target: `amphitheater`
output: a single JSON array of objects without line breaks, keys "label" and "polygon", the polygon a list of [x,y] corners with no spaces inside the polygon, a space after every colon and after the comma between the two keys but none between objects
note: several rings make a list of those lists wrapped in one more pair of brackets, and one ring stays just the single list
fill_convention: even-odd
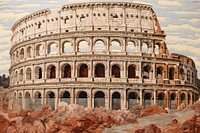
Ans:
[{"label": "amphitheater", "polygon": [[93,108],[102,106],[108,109],[128,109],[137,104],[146,107],[152,105],[158,105],[164,108],[175,109],[179,107],[181,103],[188,105],[196,101],[199,97],[199,92],[197,88],[197,72],[194,61],[190,58],[186,56],[174,53],[170,54],[165,43],[165,35],[161,28],[155,13],[151,5],[135,3],[117,2],[102,2],[98,3],[87,3],[63,5],[60,10],[55,13],[51,13],[49,9],[40,10],[24,17],[19,20],[13,25],[12,30],[13,34],[11,38],[12,45],[10,50],[11,66],[9,70],[10,74],[10,86],[11,90],[10,105],[11,109],[16,102],[23,108],[29,109],[33,105],[38,106],[43,104],[47,104],[55,110],[58,106],[59,102],[73,103]]}]

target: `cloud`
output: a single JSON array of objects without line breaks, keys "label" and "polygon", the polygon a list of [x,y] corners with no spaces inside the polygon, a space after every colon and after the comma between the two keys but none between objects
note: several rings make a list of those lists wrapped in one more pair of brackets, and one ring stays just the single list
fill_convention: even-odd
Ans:
[{"label": "cloud", "polygon": [[200,12],[188,11],[170,11],[168,12],[173,13],[181,15],[189,15],[194,14],[198,15],[199,13]]},{"label": "cloud", "polygon": [[167,17],[157,17],[160,23],[161,22],[165,22],[167,19]]},{"label": "cloud", "polygon": [[200,23],[200,19],[195,18],[191,19],[180,18],[182,19],[179,20],[184,21],[188,21],[192,23]]},{"label": "cloud", "polygon": [[158,3],[158,5],[163,6],[179,6],[177,7],[182,6],[182,3],[175,1],[163,0],[159,0]]},{"label": "cloud", "polygon": [[18,20],[23,17],[27,15],[27,14],[31,14],[28,12],[16,13],[15,11],[11,12],[8,12],[3,10],[3,11],[0,12],[0,20],[4,22],[16,20]]},{"label": "cloud", "polygon": [[184,30],[182,29],[196,32],[200,32],[200,28],[195,27],[188,24],[174,25],[170,24],[166,27],[164,27],[162,28],[167,31],[171,31]]},{"label": "cloud", "polygon": [[22,4],[15,7],[20,8],[35,7],[40,6],[42,4]]}]

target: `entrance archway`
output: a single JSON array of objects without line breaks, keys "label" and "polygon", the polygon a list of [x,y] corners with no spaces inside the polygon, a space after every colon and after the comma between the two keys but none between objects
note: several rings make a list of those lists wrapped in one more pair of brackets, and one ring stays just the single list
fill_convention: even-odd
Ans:
[{"label": "entrance archway", "polygon": [[135,92],[131,92],[130,94],[129,92],[128,99],[128,109],[132,108],[137,102],[137,97],[138,97],[136,93]]},{"label": "entrance archway", "polygon": [[170,96],[170,109],[176,109],[176,94],[172,93]]},{"label": "entrance archway", "polygon": [[165,104],[164,99],[165,97],[164,93],[160,93],[158,94],[157,105],[162,107],[165,108]]},{"label": "entrance archway", "polygon": [[151,97],[152,97],[151,93],[145,93],[144,98],[144,108],[149,107],[147,106],[151,106]]},{"label": "entrance archway", "polygon": [[99,91],[95,93],[94,100],[94,107],[105,107],[105,94],[101,91]]},{"label": "entrance archway", "polygon": [[119,92],[114,92],[112,95],[112,109],[116,110],[121,109],[121,97]]},{"label": "entrance archway", "polygon": [[80,91],[82,92],[78,93],[77,104],[81,105],[85,107],[87,107],[87,93],[84,91]]},{"label": "entrance archway", "polygon": [[31,93],[27,92],[25,94],[25,108],[27,109],[31,109],[31,99],[30,94]]},{"label": "entrance archway", "polygon": [[40,92],[36,92],[35,95],[35,105],[36,107],[41,106],[41,98],[42,100],[41,93]]},{"label": "entrance archway", "polygon": [[182,93],[180,97],[181,101],[181,103],[182,103],[186,104],[185,99],[186,101],[186,97],[184,93]]},{"label": "entrance archway", "polygon": [[55,109],[55,96],[54,92],[51,91],[47,93],[47,105],[51,107],[53,109]]},{"label": "entrance archway", "polygon": [[22,109],[22,93],[19,93],[18,96],[18,102]]},{"label": "entrance archway", "polygon": [[64,91],[61,96],[61,100],[62,102],[66,102],[66,103],[70,104],[70,93],[68,91]]}]

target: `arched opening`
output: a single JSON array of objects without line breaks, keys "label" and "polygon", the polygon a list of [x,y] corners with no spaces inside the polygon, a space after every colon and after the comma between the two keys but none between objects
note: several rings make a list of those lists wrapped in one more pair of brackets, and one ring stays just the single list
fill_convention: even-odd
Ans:
[{"label": "arched opening", "polygon": [[31,93],[27,92],[25,94],[25,108],[27,109],[31,109],[31,99],[30,94]]},{"label": "arched opening", "polygon": [[187,81],[191,82],[190,81],[190,75],[191,77],[190,73],[190,72],[191,71],[187,70]]},{"label": "arched opening", "polygon": [[63,42],[62,52],[65,53],[71,53],[72,51],[72,44],[69,42],[65,42],[64,44]]},{"label": "arched opening", "polygon": [[101,91],[99,91],[95,93],[94,102],[94,107],[105,107],[105,94]]},{"label": "arched opening", "polygon": [[112,41],[111,44],[111,51],[114,52],[120,52],[121,50],[121,43],[120,45],[119,41]]},{"label": "arched opening", "polygon": [[35,95],[35,105],[36,107],[41,106],[42,103],[41,102],[42,97],[40,92],[36,92]]},{"label": "arched opening", "polygon": [[87,41],[80,41],[78,44],[78,51],[81,52],[89,52],[89,46]]},{"label": "arched opening", "polygon": [[133,92],[131,92],[130,94],[129,92],[128,99],[128,109],[132,108],[135,104],[136,106],[138,95],[137,97],[137,93]]},{"label": "arched opening", "polygon": [[114,92],[112,95],[112,109],[115,110],[121,109],[121,97],[119,92]]},{"label": "arched opening", "polygon": [[54,92],[51,91],[47,93],[47,105],[51,107],[53,109],[55,109],[55,96]]},{"label": "arched opening", "polygon": [[23,69],[21,69],[19,75],[19,81],[22,81],[23,79]]},{"label": "arched opening", "polygon": [[63,70],[62,73],[63,71],[62,78],[71,78],[71,66],[69,64],[65,64],[63,67]]},{"label": "arched opening", "polygon": [[18,96],[18,102],[22,109],[22,93],[19,93]]},{"label": "arched opening", "polygon": [[180,97],[181,101],[181,103],[187,104],[186,103],[186,97],[184,93],[182,93]]},{"label": "arched opening", "polygon": [[112,68],[112,78],[120,78],[120,67],[117,65],[113,65]]},{"label": "arched opening", "polygon": [[20,60],[23,60],[24,58],[24,51],[23,47],[20,51]]},{"label": "arched opening", "polygon": [[48,45],[47,54],[56,54],[57,52],[57,44],[56,43],[52,43]]},{"label": "arched opening", "polygon": [[129,41],[127,44],[127,52],[136,52],[135,45],[136,44],[132,41]]},{"label": "arched opening", "polygon": [[160,53],[160,49],[158,45],[155,45],[154,50],[155,54],[159,54]]},{"label": "arched opening", "polygon": [[16,70],[14,77],[14,83],[17,83],[18,81],[18,72]]},{"label": "arched opening", "polygon": [[143,79],[149,79],[150,77],[151,67],[147,65],[148,66],[144,66],[143,69]]},{"label": "arched opening", "polygon": [[103,41],[101,40],[97,40],[94,45],[94,51],[97,52],[103,52],[105,49],[105,45]]},{"label": "arched opening", "polygon": [[66,102],[66,103],[70,104],[70,93],[68,91],[64,91],[61,96],[61,100],[62,102]]},{"label": "arched opening", "polygon": [[179,70],[181,80],[185,80],[185,75],[183,67],[182,69],[181,67],[180,72]]},{"label": "arched opening", "polygon": [[172,80],[174,79],[174,68],[171,67],[169,70],[169,79]]},{"label": "arched opening", "polygon": [[50,65],[47,70],[47,75],[48,79],[51,79],[56,78],[56,67],[54,65]]},{"label": "arched opening", "polygon": [[135,78],[136,76],[136,69],[134,65],[130,65],[128,68],[128,78]]},{"label": "arched opening", "polygon": [[165,97],[164,93],[160,93],[158,94],[157,105],[162,107],[165,108],[165,104],[164,99]]},{"label": "arched opening", "polygon": [[157,72],[156,76],[158,79],[162,79],[163,77],[163,68],[161,67],[157,67],[157,71],[155,72]]},{"label": "arched opening", "polygon": [[176,109],[176,95],[177,94],[174,93],[170,94],[170,109]]},{"label": "arched opening", "polygon": [[95,77],[105,77],[105,66],[102,64],[97,64],[95,67]]},{"label": "arched opening", "polygon": [[42,45],[40,44],[39,43],[36,47],[36,56],[42,56],[44,53],[44,49]]},{"label": "arched opening", "polygon": [[18,51],[16,51],[16,62],[18,62]]},{"label": "arched opening", "polygon": [[188,105],[192,104],[191,103],[191,97],[189,93],[188,94]]},{"label": "arched opening", "polygon": [[142,52],[144,53],[148,53],[148,44],[145,42],[143,42],[142,45]]},{"label": "arched opening", "polygon": [[32,50],[31,46],[28,46],[27,49],[27,58],[31,58],[32,56]]},{"label": "arched opening", "polygon": [[82,92],[78,93],[78,97],[77,102],[78,105],[83,105],[81,106],[87,107],[87,93],[84,91],[80,91]]},{"label": "arched opening", "polygon": [[31,76],[31,70],[32,69],[28,68],[26,70],[26,80],[31,80],[32,79]]},{"label": "arched opening", "polygon": [[151,103],[152,99],[151,101],[152,96],[151,93],[145,93],[144,96],[144,108],[145,108],[152,105]]},{"label": "arched opening", "polygon": [[80,67],[79,73],[79,77],[88,77],[88,66],[86,64],[82,64]]},{"label": "arched opening", "polygon": [[35,68],[35,79],[42,79],[42,68],[38,66],[38,67]]}]

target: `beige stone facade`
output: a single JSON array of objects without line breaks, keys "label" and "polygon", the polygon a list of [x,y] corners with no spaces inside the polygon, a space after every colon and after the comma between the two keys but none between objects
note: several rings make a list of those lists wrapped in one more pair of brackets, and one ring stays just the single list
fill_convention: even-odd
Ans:
[{"label": "beige stone facade", "polygon": [[17,21],[12,28],[13,34],[11,39],[12,45],[10,52],[11,61],[10,74],[10,87],[12,90],[10,105],[11,109],[15,100],[24,108],[30,108],[32,103],[39,105],[46,103],[53,108],[57,108],[58,102],[63,101],[70,103],[76,103],[84,106],[95,107],[103,106],[109,109],[127,109],[138,103],[146,107],[150,105],[159,105],[165,108],[178,108],[181,103],[191,104],[198,99],[197,78],[197,71],[193,60],[183,55],[175,54],[169,54],[165,40],[165,34],[161,29],[155,13],[150,5],[131,3],[109,3],[87,3],[81,4],[63,5],[57,13],[51,13],[49,9],[41,10],[26,16]]}]

